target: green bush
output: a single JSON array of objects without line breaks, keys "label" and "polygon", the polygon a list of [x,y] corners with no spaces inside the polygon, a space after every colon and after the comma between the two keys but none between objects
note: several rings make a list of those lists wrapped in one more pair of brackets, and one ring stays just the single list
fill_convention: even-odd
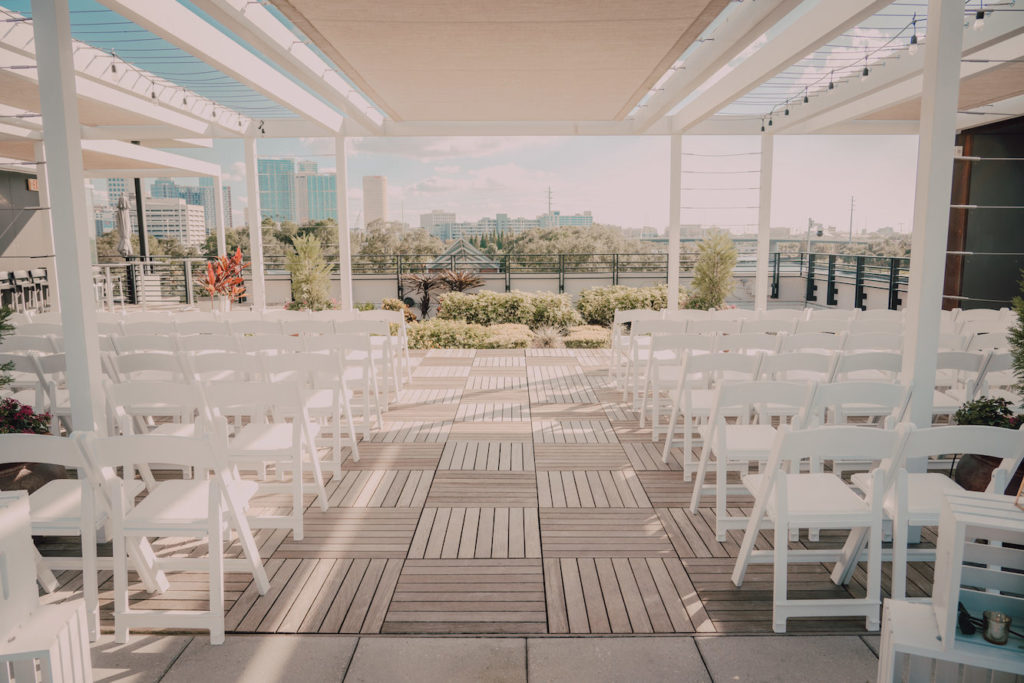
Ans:
[{"label": "green bush", "polygon": [[297,304],[293,309],[308,309],[316,311],[335,308],[330,298],[330,275],[331,267],[325,259],[319,238],[314,235],[293,237],[292,243],[293,249],[286,257],[286,267],[291,276],[293,304]]},{"label": "green bush", "polygon": [[598,325],[584,325],[570,328],[563,340],[565,348],[607,348],[610,346],[611,332],[609,328]]},{"label": "green bush", "polygon": [[489,338],[488,332],[484,326],[460,321],[446,320],[436,318],[428,321],[408,323],[407,330],[410,349],[433,349],[466,348],[471,349],[480,348]]},{"label": "green bush", "polygon": [[706,237],[698,243],[698,257],[694,267],[694,275],[692,285],[696,301],[687,304],[687,308],[706,310],[713,308],[720,309],[734,290],[735,282],[732,273],[738,258],[738,251],[728,232],[716,230],[708,233]]},{"label": "green bush", "polygon": [[484,290],[474,294],[454,292],[441,295],[437,317],[448,320],[457,320],[484,325],[505,324],[527,325],[532,329],[544,326],[554,326],[565,328],[580,322],[578,314],[573,310],[570,298],[566,295],[547,293],[529,293],[518,291],[499,293]]},{"label": "green bush", "polygon": [[[589,325],[612,326],[615,310],[649,309],[661,310],[667,307],[667,284],[649,287],[631,287],[619,285],[604,287],[595,287],[582,292],[576,306],[584,322]],[[686,301],[686,290],[680,287],[680,302]]]},{"label": "green bush", "polygon": [[509,349],[526,348],[530,346],[534,339],[534,334],[527,325],[516,324],[493,325],[486,328],[488,339],[478,348],[497,349]]},{"label": "green bush", "polygon": [[395,298],[386,298],[382,300],[381,309],[384,310],[402,312],[405,318],[406,323],[412,322],[416,320],[416,315],[409,306],[399,299]]},{"label": "green bush", "polygon": [[355,310],[364,312],[369,311],[375,310],[375,305],[371,302],[364,302],[362,303],[358,303],[354,305]]}]

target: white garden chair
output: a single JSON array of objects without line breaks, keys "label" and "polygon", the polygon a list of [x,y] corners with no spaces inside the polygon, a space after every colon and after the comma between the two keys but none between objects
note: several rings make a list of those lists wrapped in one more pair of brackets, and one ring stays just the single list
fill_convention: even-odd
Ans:
[{"label": "white garden chair", "polygon": [[737,333],[719,336],[715,348],[716,352],[727,352],[740,353],[763,352],[767,355],[776,353],[781,342],[781,336],[764,333]]},{"label": "white garden chair", "polygon": [[773,381],[830,383],[833,379],[840,353],[789,352],[785,353],[769,354],[764,356],[760,370],[759,379],[763,381]]},{"label": "white garden chair", "polygon": [[752,309],[726,308],[718,310],[713,310],[709,313],[712,320],[719,320],[740,321],[753,320],[758,317],[758,313]]},{"label": "white garden chair", "polygon": [[666,392],[670,395],[677,385],[682,371],[682,361],[686,352],[713,352],[717,337],[710,335],[667,334],[651,336],[649,351],[649,359],[644,381],[644,387],[639,414],[639,427],[644,426],[648,403],[650,403],[652,416],[652,440],[657,441],[663,430],[660,422],[662,399],[662,392]]},{"label": "white garden chair", "polygon": [[51,323],[37,322],[19,324],[15,327],[14,334],[18,336],[42,337],[51,336],[63,336],[62,325],[58,322]]},{"label": "white garden chair", "polygon": [[17,333],[4,339],[0,347],[0,352],[5,353],[53,353],[58,352],[58,348],[55,342],[55,337],[51,335],[34,336]]},{"label": "white garden chair", "polygon": [[331,320],[313,319],[293,319],[285,318],[280,321],[283,334],[302,336],[332,334],[334,333],[334,324]]},{"label": "white garden chair", "polygon": [[142,352],[122,355],[111,353],[104,354],[103,358],[107,375],[113,381],[118,383],[134,381],[152,381],[183,382],[189,380],[185,368],[179,355],[160,352]]},{"label": "white garden chair", "polygon": [[937,358],[936,386],[934,392],[932,416],[933,422],[940,417],[945,417],[949,421],[962,404],[975,398],[980,384],[983,380],[992,352],[938,351]]},{"label": "white garden chair", "polygon": [[179,336],[177,339],[179,350],[183,353],[198,355],[210,353],[234,353],[242,351],[238,336],[227,334],[194,334],[196,335]]},{"label": "white garden chair", "polygon": [[69,434],[72,430],[70,393],[66,385],[66,356],[62,353],[35,356],[40,383],[46,390],[46,409],[51,415],[51,433],[57,436],[60,432],[60,427],[62,423]]},{"label": "white garden chair", "polygon": [[742,321],[729,319],[712,319],[706,320],[693,320],[687,323],[687,333],[693,334],[716,335],[728,335],[739,334],[742,326]]},{"label": "white garden chair", "polygon": [[133,353],[145,353],[158,352],[174,354],[178,352],[176,335],[133,335],[111,336],[110,338],[115,350],[118,355]]},{"label": "white garden chair", "polygon": [[680,375],[674,392],[669,425],[663,450],[663,462],[668,463],[671,450],[678,442],[677,432],[681,417],[683,433],[683,468],[685,481],[689,481],[696,469],[696,462],[693,457],[693,430],[710,417],[714,404],[715,392],[713,388],[727,376],[730,381],[755,381],[764,354],[701,354],[687,353],[684,357]]},{"label": "white garden chair", "polygon": [[852,318],[839,316],[840,317],[821,317],[818,311],[813,311],[811,317],[807,320],[801,320],[797,322],[795,334],[821,333],[825,333],[837,335],[849,331]]},{"label": "white garden chair", "polygon": [[794,334],[796,327],[796,319],[770,319],[752,319],[744,320],[741,329],[741,333],[748,334],[772,334],[776,335],[787,334]]},{"label": "white garden chair", "polygon": [[186,369],[191,380],[198,383],[208,383],[220,381],[243,382],[258,382],[265,381],[265,375],[263,365],[259,354],[239,353],[181,354],[182,364]]},{"label": "white garden chair", "polygon": [[277,320],[247,319],[238,320],[232,319],[228,319],[229,328],[232,335],[282,335],[281,321]]},{"label": "white garden chair", "polygon": [[831,352],[842,350],[845,340],[845,333],[836,334],[823,332],[814,332],[810,333],[799,333],[791,335],[783,335],[778,352],[813,351]]},{"label": "white garden chair", "polygon": [[[263,515],[250,517],[250,524],[255,528],[290,528],[296,541],[303,539],[303,495],[307,488],[316,493],[322,510],[327,510],[327,498],[315,440],[320,427],[311,419],[302,399],[299,384],[292,382],[269,383],[220,381],[204,385],[203,392],[211,414],[232,420],[232,437],[225,435],[222,447],[227,454],[229,463],[239,468],[262,472],[265,466],[273,464],[279,481],[260,481],[260,493],[286,493],[291,495],[291,511],[285,515]],[[302,480],[307,460],[314,482],[308,488]],[[291,474],[291,482],[282,481],[285,470]]]},{"label": "white garden chair", "polygon": [[896,351],[861,351],[859,352],[846,352],[839,354],[834,377],[835,382],[860,381],[895,382],[899,379],[902,366],[902,354]]},{"label": "white garden chair", "polygon": [[[891,596],[895,599],[904,598],[906,590],[909,527],[914,526],[938,526],[943,498],[948,494],[959,493],[964,490],[945,474],[930,472],[909,473],[902,467],[896,471],[893,485],[886,490],[883,505],[885,516],[893,522],[892,579]],[[999,458],[1003,461],[994,471],[986,491],[1000,496],[1024,457],[1024,431],[994,427],[971,425],[967,426],[941,426],[917,430],[910,433],[906,443],[904,463],[929,461],[941,457],[969,453]],[[853,572],[865,539],[862,533],[851,535],[844,547],[842,557],[833,570],[833,580],[838,583],[848,582]],[[867,495],[872,494],[875,479],[865,474],[854,474],[851,481]],[[935,561],[935,550],[923,548],[914,552],[915,561]]]},{"label": "white garden chair", "polygon": [[870,319],[858,318],[852,322],[848,330],[850,335],[873,334],[880,334],[900,336],[904,333],[904,325],[902,320],[896,319]]},{"label": "white garden chair", "polygon": [[979,381],[975,396],[980,397],[984,396],[996,398],[1004,398],[1014,404],[1020,402],[1020,396],[1016,389],[1017,380],[1013,365],[1013,358],[1011,353],[1007,351],[992,351],[983,374]]},{"label": "white garden chair", "polygon": [[866,332],[850,332],[846,337],[843,348],[847,352],[876,351],[894,351],[898,352],[902,349],[903,339],[902,334],[883,332],[870,333]]},{"label": "white garden chair", "polygon": [[633,409],[638,410],[640,403],[639,398],[641,378],[645,373],[651,354],[650,348],[653,337],[661,335],[675,335],[684,333],[685,327],[691,323],[682,323],[678,321],[655,319],[641,319],[631,323],[629,339],[629,353],[626,366],[626,381],[623,386],[623,401],[627,400],[629,392],[632,391],[633,399]]},{"label": "white garden chair", "polygon": [[[224,641],[224,572],[229,571],[251,573],[260,595],[269,591],[269,583],[250,528],[243,511],[256,490],[256,484],[238,479],[231,471],[221,449],[215,446],[215,433],[223,434],[226,428],[221,424],[212,428],[205,438],[123,436],[97,439],[92,433],[83,433],[82,440],[86,453],[101,478],[111,506],[114,570],[114,604],[115,642],[126,643],[132,628],[209,629],[212,645]],[[209,610],[194,612],[130,609],[126,551],[132,541],[154,537],[208,539],[207,557],[159,558],[156,566],[169,571],[196,571],[205,567],[209,574]],[[129,469],[140,462],[162,462],[213,474],[191,480],[164,480],[132,509],[126,506],[126,483],[114,474],[119,466]],[[235,533],[243,551],[241,559],[224,559],[225,539]]]},{"label": "white garden chair", "polygon": [[[776,633],[785,633],[788,619],[799,617],[864,616],[866,630],[877,631],[880,624],[882,507],[887,481],[902,463],[903,446],[909,427],[896,430],[867,430],[854,427],[829,427],[794,431],[783,425],[777,435],[766,468],[762,473],[745,475],[742,479],[745,487],[756,497],[732,574],[732,581],[738,587],[742,585],[748,564],[753,561],[771,561],[773,565],[772,627]],[[789,599],[788,594],[788,570],[790,564],[803,562],[818,563],[838,558],[839,552],[826,550],[791,550],[788,545],[791,532],[802,528],[867,529],[867,576],[865,597],[841,599]],[[802,461],[826,456],[835,461],[867,459],[880,464],[871,474],[873,489],[868,497],[861,497],[834,473],[800,471]],[[773,550],[753,550],[760,531],[765,526],[774,526]]]},{"label": "white garden chair", "polygon": [[231,334],[229,324],[225,321],[215,319],[205,313],[203,318],[199,318],[188,320],[177,320],[177,333],[179,336],[202,335],[227,335]]},{"label": "white garden chair", "polygon": [[377,365],[373,348],[369,336],[364,334],[335,334],[335,335],[308,339],[305,346],[310,353],[338,353],[341,360],[346,384],[349,389],[360,392],[361,401],[352,401],[353,410],[360,404],[358,414],[362,418],[363,438],[369,440],[371,429],[382,427],[382,404],[379,387]]},{"label": "white garden chair", "polygon": [[[611,345],[612,353],[612,359],[609,369],[609,378],[620,381],[620,370],[627,367],[631,356],[630,335],[627,325],[631,327],[634,322],[641,320],[658,320],[663,318],[663,311],[659,311],[643,309],[633,309],[631,310],[616,310],[613,317]],[[621,381],[625,386],[626,379],[622,377]]]},{"label": "white garden chair", "polygon": [[[769,459],[776,432],[773,420],[782,424],[800,412],[800,408],[806,404],[814,390],[814,384],[799,382],[723,382],[717,387],[709,420],[705,428],[702,449],[689,507],[691,514],[695,514],[704,496],[714,494],[716,521],[715,525],[716,539],[723,542],[729,529],[742,529],[746,524],[746,517],[730,515],[727,510],[729,492],[742,493],[746,490],[742,484],[728,484],[727,473],[738,470],[742,476],[748,472],[751,464],[761,465]],[[713,465],[715,473],[715,484],[705,485],[707,472]],[[727,423],[727,417],[737,418],[734,424]]]},{"label": "white garden chair", "polygon": [[92,621],[82,600],[70,600],[56,604],[40,605],[35,582],[34,551],[28,497],[23,491],[0,492],[0,579],[0,676],[4,681],[49,683],[58,682],[91,683],[93,679],[89,643],[89,625]]},{"label": "white garden chair", "polygon": [[129,317],[122,324],[122,334],[125,336],[175,336],[177,332],[176,324],[172,319],[168,318],[164,320],[138,320],[134,317]]},{"label": "white garden chair", "polygon": [[31,406],[35,412],[39,412],[45,410],[48,404],[47,389],[38,365],[36,353],[0,353],[0,366],[9,366],[7,373],[11,378],[11,382],[6,387],[12,393],[10,397],[22,404]]},{"label": "white garden chair", "polygon": [[[411,381],[412,375],[408,341],[407,326],[404,313],[399,311],[381,310],[373,310],[371,311],[356,311],[356,320],[368,320],[388,323],[393,338],[392,343],[401,366],[400,373],[405,380]],[[339,327],[336,322],[335,329]]]},{"label": "white garden chair", "polygon": [[260,352],[268,354],[289,353],[299,353],[306,350],[306,338],[282,334],[268,334],[245,335],[238,338],[239,344],[243,352],[250,353]]}]

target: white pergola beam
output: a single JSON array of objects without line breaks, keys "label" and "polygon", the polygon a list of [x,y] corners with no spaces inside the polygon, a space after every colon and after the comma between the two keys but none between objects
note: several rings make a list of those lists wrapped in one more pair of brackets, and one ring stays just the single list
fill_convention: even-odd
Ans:
[{"label": "white pergola beam", "polygon": [[761,136],[759,184],[758,225],[758,233],[756,251],[755,292],[755,310],[762,311],[767,309],[768,289],[768,268],[770,241],[770,225],[772,190],[773,162],[773,145],[774,137],[771,133]]},{"label": "white pergola beam", "polygon": [[310,119],[332,133],[341,132],[343,116],[189,9],[177,2],[165,2],[155,3],[150,0],[99,0],[102,4],[266,97],[303,117]]},{"label": "white pergola beam", "polygon": [[[802,134],[811,134],[842,122],[858,119],[921,96],[923,84],[924,52],[920,51],[915,55],[904,55],[886,60],[884,64],[872,65],[870,78],[845,83],[827,96],[818,95],[807,104],[795,102],[790,105],[791,114],[787,117],[775,116],[775,132],[792,132]],[[1003,66],[1005,61],[1024,58],[1024,14],[1005,13],[989,21],[979,30],[968,30],[964,32],[963,58],[995,61],[989,62],[961,62],[960,77],[967,78]]]},{"label": "white pergola beam", "polygon": [[354,306],[352,286],[352,273],[349,216],[348,211],[347,140],[344,136],[337,136],[335,140],[336,174],[336,199],[339,252],[340,299],[342,310],[351,310]]},{"label": "white pergola beam", "polygon": [[[91,152],[119,158],[127,162],[125,169],[95,169],[88,172],[90,177],[120,177],[127,173],[138,176],[156,177],[175,176],[198,177],[217,177],[222,173],[219,165],[199,160],[158,149],[149,148],[117,140],[82,140],[80,144],[82,152]],[[131,162],[137,162],[145,165],[132,169]]]},{"label": "white pergola beam", "polygon": [[650,97],[635,118],[634,125],[635,132],[644,132],[663,117],[697,87],[736,57],[753,42],[800,4],[803,0],[764,0],[754,3],[733,4],[720,25],[714,30],[713,39],[700,44],[683,63],[683,68],[677,71],[662,84],[660,91]]},{"label": "white pergola beam", "polygon": [[247,204],[246,214],[250,238],[250,264],[253,308],[261,312],[266,306],[266,297],[262,233],[262,219],[258,178],[258,154],[256,138],[247,138],[244,142],[244,149],[246,176]]},{"label": "white pergola beam", "polygon": [[892,0],[845,0],[841,2],[819,2],[811,5],[770,40],[687,103],[672,118],[671,128],[675,132],[686,132],[694,125],[713,115],[724,107],[818,48],[888,5]]},{"label": "white pergola beam", "polygon": [[667,279],[667,306],[669,310],[676,311],[679,307],[680,247],[681,184],[682,138],[681,134],[672,134],[670,138],[669,221],[667,236],[668,248]]},{"label": "white pergola beam", "polygon": [[381,134],[383,115],[324,60],[261,4],[242,0],[193,0],[195,5],[262,53],[272,57],[293,76],[340,109],[347,118],[348,134]]}]

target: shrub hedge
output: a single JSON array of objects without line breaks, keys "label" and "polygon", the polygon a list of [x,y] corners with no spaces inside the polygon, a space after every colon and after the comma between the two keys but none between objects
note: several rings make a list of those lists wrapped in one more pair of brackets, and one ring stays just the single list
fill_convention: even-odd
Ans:
[{"label": "shrub hedge", "polygon": [[584,325],[570,328],[567,335],[563,339],[565,348],[606,348],[610,346],[611,332],[609,328],[598,325]]},{"label": "shrub hedge", "polygon": [[[582,316],[584,322],[589,325],[612,326],[615,310],[646,309],[661,310],[667,307],[667,284],[648,287],[631,287],[620,285],[604,287],[595,287],[582,292],[577,303],[577,308]],[[687,297],[685,288],[680,288],[679,301],[685,302]]]},{"label": "shrub hedge", "polygon": [[569,295],[549,293],[529,293],[518,291],[499,293],[485,290],[474,294],[452,292],[441,296],[437,317],[446,320],[458,320],[482,325],[509,324],[525,325],[532,329],[547,326],[553,326],[565,329],[581,322],[580,315],[574,310]]},{"label": "shrub hedge", "polygon": [[534,336],[528,326],[519,324],[505,324],[488,326],[456,320],[434,319],[423,322],[411,322],[407,327],[410,349],[445,349],[449,348],[482,349],[526,348],[532,343]]}]

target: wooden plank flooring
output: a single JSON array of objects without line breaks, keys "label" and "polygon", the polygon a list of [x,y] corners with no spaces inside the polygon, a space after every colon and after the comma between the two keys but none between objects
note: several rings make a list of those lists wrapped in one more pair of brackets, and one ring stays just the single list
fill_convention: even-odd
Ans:
[{"label": "wooden plank flooring", "polygon": [[[312,496],[306,496],[305,539],[297,542],[287,530],[259,530],[255,536],[272,588],[261,596],[247,574],[232,573],[226,579],[226,625],[233,632],[326,633],[755,633],[771,631],[771,565],[752,565],[741,589],[729,580],[743,532],[732,531],[725,542],[716,542],[710,496],[694,515],[687,510],[693,484],[683,480],[680,449],[672,449],[668,463],[662,461],[663,442],[654,442],[607,376],[608,350],[527,349],[523,350],[438,350],[414,353],[413,380],[398,392],[381,428],[359,444],[359,461],[346,449],[341,475],[327,481],[329,508],[323,512]],[[171,574],[171,589],[159,596],[133,584],[131,603],[139,608],[205,609],[208,581],[202,573]],[[847,588],[832,585],[827,564],[791,567],[791,598],[839,598],[863,595],[865,577],[861,568]],[[789,632],[863,632],[863,619],[791,619]],[[154,546],[161,555],[203,557],[203,543],[165,538]],[[930,589],[932,565],[917,562],[910,567],[909,596],[925,595]],[[102,627],[112,629],[111,572],[101,572]],[[48,601],[77,595],[82,586],[79,572],[58,572],[61,588]],[[836,547],[843,538],[823,531],[821,543],[795,542],[790,547]],[[45,554],[76,552],[75,541],[46,541]],[[729,499],[732,516],[749,512],[750,498]],[[289,501],[271,497],[253,502],[256,508],[287,507]],[[771,548],[771,533],[762,533],[756,547]],[[241,554],[237,542],[226,551],[232,558]],[[925,543],[934,543],[934,532],[925,530]]]}]

